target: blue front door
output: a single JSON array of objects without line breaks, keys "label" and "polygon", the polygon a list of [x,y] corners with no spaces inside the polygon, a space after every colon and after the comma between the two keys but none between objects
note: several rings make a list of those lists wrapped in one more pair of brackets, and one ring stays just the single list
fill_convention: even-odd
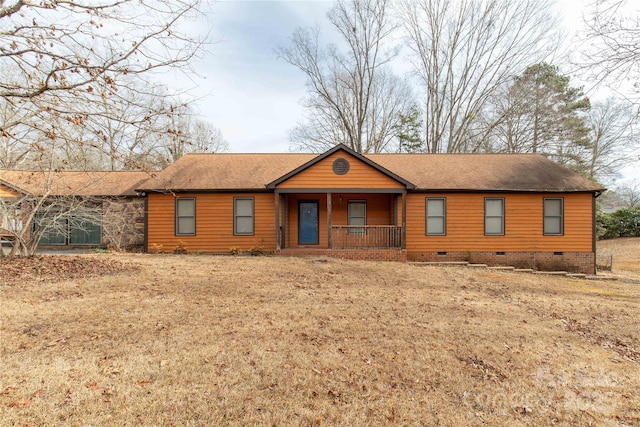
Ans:
[{"label": "blue front door", "polygon": [[318,201],[299,201],[299,221],[298,244],[302,245],[307,244],[319,244],[319,229],[318,206]]}]

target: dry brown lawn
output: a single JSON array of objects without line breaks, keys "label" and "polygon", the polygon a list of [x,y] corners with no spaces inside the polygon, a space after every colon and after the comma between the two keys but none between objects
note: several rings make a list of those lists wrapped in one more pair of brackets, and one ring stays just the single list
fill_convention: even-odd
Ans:
[{"label": "dry brown lawn", "polygon": [[[640,423],[640,285],[625,281],[583,280],[482,269],[427,267],[403,264],[265,257],[220,257],[201,255],[99,255],[75,257],[74,264],[118,266],[118,272],[58,281],[49,269],[35,269],[21,279],[0,281],[0,426],[274,425],[279,426],[373,426],[382,425],[433,426],[501,425],[632,426]],[[630,266],[640,263],[640,248],[630,260]]]},{"label": "dry brown lawn", "polygon": [[613,256],[613,271],[624,272],[633,272],[640,275],[640,238],[621,238],[619,239],[603,240],[598,242],[598,255],[606,257]]}]

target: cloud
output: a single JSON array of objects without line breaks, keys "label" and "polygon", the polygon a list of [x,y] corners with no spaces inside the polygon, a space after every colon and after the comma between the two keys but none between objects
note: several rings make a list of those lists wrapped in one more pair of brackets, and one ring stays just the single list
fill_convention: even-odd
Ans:
[{"label": "cloud", "polygon": [[208,23],[211,27],[212,38],[219,41],[211,46],[197,67],[198,73],[204,77],[190,93],[199,98],[198,108],[204,119],[221,129],[224,136],[229,142],[232,151],[287,151],[289,144],[286,132],[303,116],[299,101],[306,95],[304,74],[286,62],[277,58],[275,48],[289,44],[289,37],[296,27],[321,24],[332,2],[235,1],[212,3]]}]

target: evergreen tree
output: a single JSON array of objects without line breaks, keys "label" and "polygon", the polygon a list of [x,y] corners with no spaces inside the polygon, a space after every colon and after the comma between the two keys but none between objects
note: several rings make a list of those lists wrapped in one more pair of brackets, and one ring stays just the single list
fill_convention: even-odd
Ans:
[{"label": "evergreen tree", "polygon": [[561,164],[581,171],[584,167],[584,149],[590,146],[589,128],[586,122],[586,114],[592,106],[581,87],[571,87],[570,77],[560,73],[558,67],[547,63],[540,63],[528,67],[520,76],[516,77],[507,90],[504,98],[495,103],[492,112],[492,131],[489,137],[491,150],[502,152],[541,153]]},{"label": "evergreen tree", "polygon": [[412,105],[406,114],[401,112],[398,116],[398,122],[395,127],[396,131],[396,136],[398,140],[398,151],[401,152],[411,153],[423,151],[424,147],[423,147],[421,131],[422,127],[421,113],[416,105]]}]

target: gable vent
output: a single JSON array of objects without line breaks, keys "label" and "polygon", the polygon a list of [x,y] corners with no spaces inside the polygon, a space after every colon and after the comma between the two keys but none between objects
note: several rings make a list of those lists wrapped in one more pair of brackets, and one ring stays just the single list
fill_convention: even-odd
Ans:
[{"label": "gable vent", "polygon": [[338,175],[344,175],[348,172],[350,168],[350,164],[349,163],[346,159],[342,158],[337,158],[339,159],[334,160],[332,167],[334,173]]}]

